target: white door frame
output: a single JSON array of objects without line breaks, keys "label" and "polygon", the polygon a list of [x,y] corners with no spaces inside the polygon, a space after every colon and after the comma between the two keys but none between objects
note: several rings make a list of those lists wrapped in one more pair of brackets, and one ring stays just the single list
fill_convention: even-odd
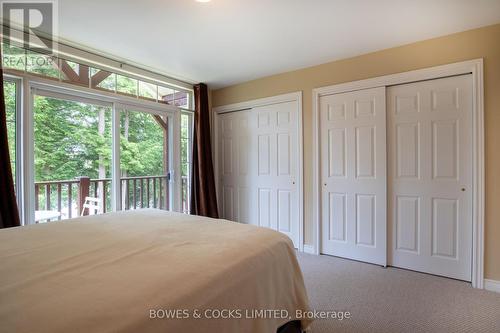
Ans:
[{"label": "white door frame", "polygon": [[297,124],[298,150],[299,148],[298,157],[299,157],[297,173],[298,201],[299,217],[298,215],[299,229],[299,251],[304,251],[304,218],[303,181],[303,126],[302,121],[303,117],[302,108],[302,91],[247,101],[212,108],[213,114],[212,124],[213,132],[213,138],[212,142],[214,161],[214,171],[216,179],[216,189],[218,200],[217,200],[219,212],[221,208],[220,205],[219,179],[220,179],[218,155],[219,151],[218,145],[219,131],[218,127],[219,115],[230,112],[241,111],[261,106],[289,102],[297,102],[298,107]]},{"label": "white door frame", "polygon": [[473,189],[472,193],[473,199],[472,205],[473,233],[472,272],[472,287],[484,289],[484,204],[485,200],[484,171],[484,98],[483,73],[483,58],[472,60],[389,75],[345,83],[313,89],[313,162],[313,199],[314,205],[313,210],[314,232],[314,253],[319,255],[321,236],[321,213],[320,159],[319,102],[320,97],[328,95],[378,87],[388,86],[465,74],[472,73],[473,95],[473,142],[472,146],[473,160]]}]

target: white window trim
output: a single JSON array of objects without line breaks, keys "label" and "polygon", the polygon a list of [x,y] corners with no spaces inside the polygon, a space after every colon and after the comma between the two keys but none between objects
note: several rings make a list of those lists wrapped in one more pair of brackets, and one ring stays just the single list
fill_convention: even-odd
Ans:
[{"label": "white window trim", "polygon": [[313,162],[313,203],[314,239],[314,253],[319,255],[321,236],[321,201],[320,171],[319,104],[319,98],[323,96],[371,88],[395,85],[471,73],[473,84],[473,195],[472,203],[473,207],[473,242],[472,265],[472,287],[484,289],[484,234],[485,212],[484,208],[485,200],[484,114],[483,58],[467,61],[384,76],[313,89]]}]

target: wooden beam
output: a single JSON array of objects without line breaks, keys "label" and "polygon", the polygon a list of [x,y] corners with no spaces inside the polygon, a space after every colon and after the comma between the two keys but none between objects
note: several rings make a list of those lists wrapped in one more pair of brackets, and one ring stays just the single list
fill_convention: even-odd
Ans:
[{"label": "wooden beam", "polygon": [[79,76],[78,75],[73,69],[66,61],[67,60],[61,60],[60,69],[65,76],[66,74],[66,78],[70,81],[72,82],[76,82],[79,80]]},{"label": "wooden beam", "polygon": [[79,83],[88,87],[90,82],[90,75],[89,77],[90,70],[89,66],[79,64]]},{"label": "wooden beam", "polygon": [[100,83],[109,77],[112,73],[107,71],[101,70],[98,71],[98,72],[94,74],[91,78],[91,87],[93,88],[97,87]]},{"label": "wooden beam", "polygon": [[153,117],[160,126],[166,131],[168,131],[168,124],[163,120],[161,116],[157,115],[152,115]]},{"label": "wooden beam", "polygon": [[61,65],[60,69],[65,76],[67,77],[67,81],[78,84],[88,87],[89,85],[89,66],[79,64],[78,67],[78,73],[76,73],[72,67],[68,64],[66,60],[61,60]]}]

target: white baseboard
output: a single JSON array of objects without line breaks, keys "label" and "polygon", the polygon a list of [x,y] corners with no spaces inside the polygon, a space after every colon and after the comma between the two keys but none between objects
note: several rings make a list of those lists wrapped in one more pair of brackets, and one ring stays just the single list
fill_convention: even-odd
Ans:
[{"label": "white baseboard", "polygon": [[311,254],[315,254],[314,247],[315,246],[311,245],[304,244],[303,251],[305,253]]},{"label": "white baseboard", "polygon": [[500,281],[488,279],[484,279],[484,288],[487,290],[495,292],[500,293]]}]

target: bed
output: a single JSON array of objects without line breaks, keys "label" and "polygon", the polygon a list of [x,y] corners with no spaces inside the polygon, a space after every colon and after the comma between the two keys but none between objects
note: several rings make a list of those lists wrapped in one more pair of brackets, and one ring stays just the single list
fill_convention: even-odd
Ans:
[{"label": "bed", "polygon": [[227,221],[197,217],[151,209],[84,217],[71,220],[0,230],[0,331],[5,332],[214,332],[222,333],[247,332],[290,332],[307,328],[310,322],[296,317],[297,311],[303,313],[310,310],[302,276],[291,241],[288,237],[272,230]]}]

